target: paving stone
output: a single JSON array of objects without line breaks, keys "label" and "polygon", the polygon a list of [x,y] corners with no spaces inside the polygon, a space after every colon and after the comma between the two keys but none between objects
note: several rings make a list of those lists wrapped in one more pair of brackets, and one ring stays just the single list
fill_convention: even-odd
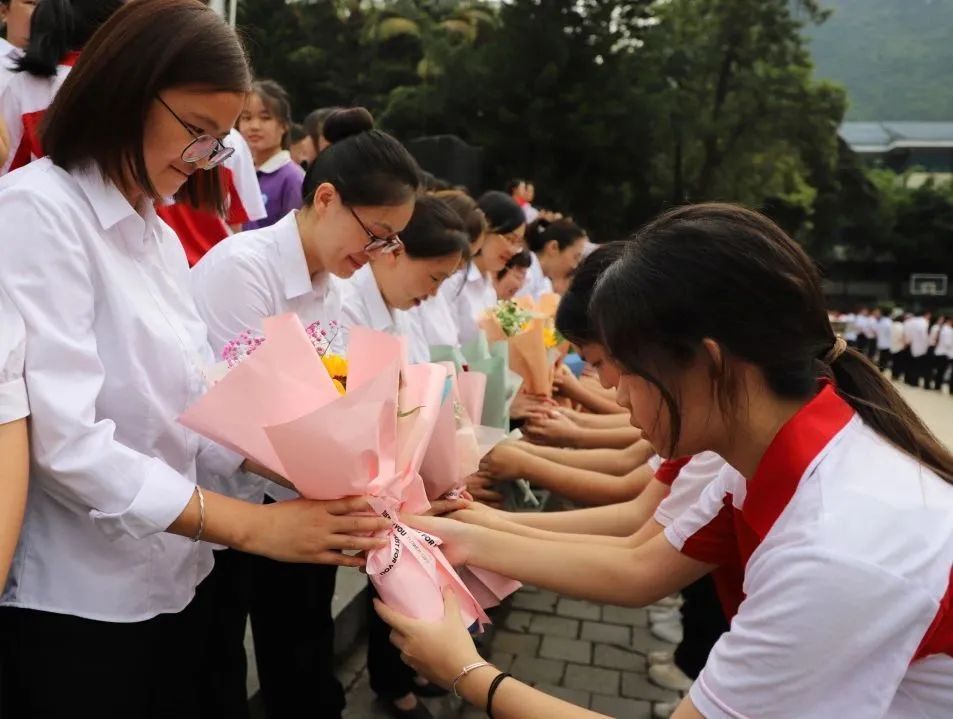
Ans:
[{"label": "paving stone", "polygon": [[509,672],[512,666],[515,657],[513,654],[499,651],[493,651],[490,655],[489,660],[495,667],[504,672]]},{"label": "paving stone", "polygon": [[640,627],[632,627],[633,637],[631,647],[640,654],[647,654],[653,651],[672,651],[674,648],[673,644],[656,638],[648,629]]},{"label": "paving stone", "polygon": [[558,597],[553,593],[545,591],[540,591],[533,593],[527,593],[519,592],[513,598],[512,606],[516,609],[520,609],[532,611],[551,613],[555,612]]},{"label": "paving stone", "polygon": [[564,598],[560,598],[556,608],[556,612],[559,616],[598,621],[601,617],[601,609],[599,605],[584,601]]},{"label": "paving stone", "polygon": [[602,620],[607,623],[622,624],[634,627],[648,627],[648,614],[645,609],[613,606],[604,606],[602,609]]},{"label": "paving stone", "polygon": [[[592,644],[586,641],[555,636],[543,636],[539,656],[552,659],[558,659],[581,664],[590,664],[592,660]],[[628,670],[632,667],[622,667]]]},{"label": "paving stone", "polygon": [[537,684],[536,688],[545,693],[567,701],[580,707],[589,708],[592,699],[590,692],[547,684]]},{"label": "paving stone", "polygon": [[621,693],[624,697],[657,702],[668,702],[678,700],[681,694],[657,686],[649,681],[646,675],[629,672],[622,672],[622,688]]},{"label": "paving stone", "polygon": [[512,610],[506,617],[503,624],[505,628],[517,632],[525,632],[529,629],[530,623],[534,615],[530,612],[521,610]]},{"label": "paving stone", "polygon": [[[631,651],[614,646],[603,644],[595,644],[593,663],[596,666],[633,672],[647,672],[646,659],[641,655]],[[543,645],[545,647],[545,637]]]},{"label": "paving stone", "polygon": [[609,696],[619,696],[620,686],[620,675],[618,671],[595,667],[570,664],[566,670],[566,675],[563,684],[569,688],[578,689]]},{"label": "paving stone", "polygon": [[631,646],[631,627],[617,624],[609,624],[598,622],[584,621],[582,625],[581,638],[587,640],[626,647]]},{"label": "paving stone", "polygon": [[591,707],[592,710],[619,719],[652,719],[652,708],[649,702],[613,697],[594,695]]},{"label": "paving stone", "polygon": [[566,667],[566,662],[530,656],[518,655],[511,668],[511,673],[519,680],[531,684],[544,683],[557,684],[562,680]]},{"label": "paving stone", "polygon": [[547,615],[535,615],[530,624],[530,632],[537,634],[556,636],[574,639],[579,637],[579,620]]},{"label": "paving stone", "polygon": [[518,655],[535,656],[538,652],[540,637],[532,634],[522,634],[501,630],[496,633],[493,644],[493,650],[496,651]]}]

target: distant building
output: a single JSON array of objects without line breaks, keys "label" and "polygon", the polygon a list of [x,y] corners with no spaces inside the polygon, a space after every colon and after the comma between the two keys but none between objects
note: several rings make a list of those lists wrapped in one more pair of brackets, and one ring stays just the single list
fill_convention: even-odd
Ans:
[{"label": "distant building", "polygon": [[884,167],[899,173],[911,172],[906,185],[915,187],[930,177],[948,181],[953,180],[953,122],[844,122],[840,129],[840,135],[858,155],[875,167]]}]

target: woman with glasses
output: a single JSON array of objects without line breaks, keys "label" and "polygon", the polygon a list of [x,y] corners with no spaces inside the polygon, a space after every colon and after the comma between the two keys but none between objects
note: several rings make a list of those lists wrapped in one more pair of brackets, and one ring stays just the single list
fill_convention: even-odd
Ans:
[{"label": "woman with glasses", "polygon": [[[14,64],[15,74],[4,87],[0,87],[0,120],[6,126],[9,150],[5,162],[0,165],[0,176],[45,155],[40,139],[39,128],[42,116],[78,58],[80,52],[100,25],[104,22],[123,4],[122,0],[44,0],[33,12],[30,25],[30,38],[23,55]],[[105,111],[105,105],[93,117]]]},{"label": "woman with glasses", "polygon": [[184,428],[175,419],[204,392],[212,353],[189,288],[188,266],[177,238],[154,214],[155,199],[176,195],[211,198],[208,169],[228,156],[220,141],[234,124],[251,81],[245,54],[236,36],[211,9],[193,0],[133,0],[115,13],[95,34],[46,113],[41,131],[48,156],[0,179],[0,284],[24,322],[27,348],[24,372],[31,411],[30,490],[20,541],[0,603],[0,695],[6,717],[63,717],[89,705],[102,717],[199,717],[197,688],[210,600],[206,578],[213,566],[213,542],[288,561],[360,564],[338,550],[381,543],[355,535],[387,526],[383,520],[345,515],[367,509],[364,499],[325,503],[301,500],[262,507],[205,488],[249,463]]},{"label": "woman with glasses", "polygon": [[441,293],[452,308],[458,331],[459,343],[465,344],[475,338],[479,331],[478,320],[486,309],[496,304],[497,296],[492,277],[505,268],[510,259],[524,249],[523,236],[525,229],[525,219],[521,208],[510,196],[502,192],[490,191],[479,198],[478,205],[485,216],[488,227],[483,244],[473,258],[472,263],[442,288]]},{"label": "woman with glasses", "polygon": [[[213,247],[192,270],[192,288],[200,314],[208,326],[210,341],[216,356],[245,333],[259,335],[263,318],[293,311],[308,329],[318,351],[344,354],[341,278],[349,278],[370,261],[381,260],[402,247],[398,234],[410,222],[418,186],[418,166],[404,147],[391,136],[371,128],[365,113],[344,113],[328,118],[324,129],[335,142],[318,156],[305,177],[303,205],[271,226],[234,235]],[[344,691],[334,676],[332,600],[335,582],[335,567],[315,567],[251,557],[235,550],[219,550],[213,575],[215,621],[210,624],[209,645],[213,648],[204,675],[206,717],[247,717],[244,638],[246,618],[250,609],[261,692],[270,719],[308,714],[330,718],[339,717],[344,706]],[[217,490],[252,503],[281,506],[297,494],[243,473],[219,481]]]},{"label": "woman with glasses", "polygon": [[292,158],[289,149],[289,134],[292,124],[292,110],[287,92],[277,83],[271,80],[254,82],[252,91],[246,99],[238,124],[238,129],[246,141],[252,153],[266,212],[266,218],[246,222],[242,229],[251,230],[270,226],[300,206],[304,171]]},{"label": "woman with glasses", "polygon": [[410,363],[428,362],[430,357],[428,343],[413,316],[407,311],[431,301],[445,280],[453,275],[467,256],[470,244],[460,216],[442,200],[430,194],[418,198],[411,221],[400,235],[401,245],[391,252],[378,254],[346,284],[343,320],[344,340],[352,326],[366,326],[381,331],[404,336],[407,340],[408,354]]}]

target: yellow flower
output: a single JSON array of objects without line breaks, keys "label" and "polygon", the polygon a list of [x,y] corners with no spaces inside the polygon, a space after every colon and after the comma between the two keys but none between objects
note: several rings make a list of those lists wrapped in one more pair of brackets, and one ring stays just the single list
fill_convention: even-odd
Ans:
[{"label": "yellow flower", "polygon": [[330,377],[340,380],[345,380],[348,373],[348,367],[346,359],[337,355],[331,354],[324,354],[321,358],[324,365]]},{"label": "yellow flower", "polygon": [[551,328],[544,328],[543,332],[544,334],[544,343],[546,348],[549,349],[555,348],[559,344],[556,331]]},{"label": "yellow flower", "polygon": [[346,391],[343,383],[337,379],[331,379],[334,385],[340,395],[344,395]]}]

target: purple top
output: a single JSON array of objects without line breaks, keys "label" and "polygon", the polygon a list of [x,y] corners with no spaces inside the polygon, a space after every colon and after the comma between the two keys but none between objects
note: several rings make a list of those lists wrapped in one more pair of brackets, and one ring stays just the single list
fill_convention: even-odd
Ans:
[{"label": "purple top", "polygon": [[249,230],[269,227],[293,210],[300,209],[303,203],[302,190],[305,172],[301,167],[292,161],[288,152],[284,151],[277,154],[264,163],[256,172],[267,216],[262,219],[247,222],[243,226],[243,230]]}]

